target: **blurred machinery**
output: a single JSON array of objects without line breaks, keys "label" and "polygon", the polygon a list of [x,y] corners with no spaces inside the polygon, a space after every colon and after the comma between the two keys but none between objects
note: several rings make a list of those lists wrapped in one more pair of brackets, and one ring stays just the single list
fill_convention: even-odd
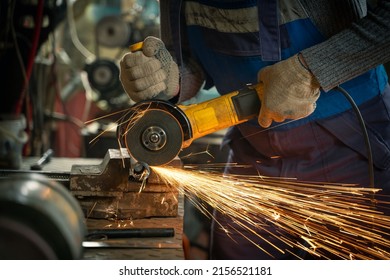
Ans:
[{"label": "blurred machinery", "polygon": [[[116,0],[71,0],[53,1],[35,0],[18,1],[0,0],[0,64],[1,68],[0,83],[5,94],[1,107],[2,120],[24,119],[25,132],[28,137],[22,152],[25,156],[41,156],[47,149],[52,148],[57,156],[76,157],[85,155],[83,136],[91,133],[84,124],[88,120],[104,116],[128,107],[131,101],[124,92],[119,80],[118,62],[122,55],[128,51],[127,46],[149,35],[159,36],[159,10],[157,1],[133,0],[122,1]],[[94,129],[103,129],[106,124],[116,120],[108,117],[94,123]],[[18,167],[14,159],[9,160],[2,161],[2,169],[7,167],[4,163],[10,162],[10,168]],[[9,146],[10,139],[0,140],[3,150]],[[4,136],[4,129],[7,125],[1,125]],[[1,159],[6,156],[0,153]]]},{"label": "blurred machinery", "polygon": [[82,242],[86,233],[86,229],[81,208],[76,200],[62,185],[39,174],[13,174],[6,178],[1,178],[0,185],[0,259],[81,259],[83,254]]},{"label": "blurred machinery", "polygon": [[[158,1],[138,0],[74,0],[32,1],[0,0],[0,64],[2,73],[0,82],[5,95],[1,104],[0,131],[0,259],[121,259],[149,259],[153,258],[172,259],[184,259],[182,243],[184,203],[178,191],[158,181],[154,174],[132,160],[125,150],[118,149],[115,133],[116,113],[128,107],[133,103],[124,92],[119,79],[118,61],[131,44],[151,35],[159,36],[159,16]],[[104,147],[100,145],[99,138],[110,139]],[[90,149],[98,151],[99,155],[91,153]],[[88,142],[95,138],[93,145]]]}]

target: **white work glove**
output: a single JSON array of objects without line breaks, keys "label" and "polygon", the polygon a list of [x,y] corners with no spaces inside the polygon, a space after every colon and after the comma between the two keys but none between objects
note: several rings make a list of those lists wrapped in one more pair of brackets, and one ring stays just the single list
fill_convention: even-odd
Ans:
[{"label": "white work glove", "polygon": [[282,122],[288,119],[296,120],[310,115],[316,109],[316,102],[320,95],[320,86],[316,79],[309,70],[305,68],[299,60],[298,55],[277,63],[271,66],[267,66],[258,72],[258,80],[264,84],[264,91],[260,94],[261,106],[260,113],[258,119],[259,124],[265,128],[269,127],[273,121],[278,122]]},{"label": "white work glove", "polygon": [[124,89],[131,99],[136,102],[156,98],[166,100],[168,100],[178,94],[179,90],[179,72],[178,67],[162,41],[158,38],[150,36],[146,38],[143,42],[142,50],[125,54],[120,61],[120,79]]}]

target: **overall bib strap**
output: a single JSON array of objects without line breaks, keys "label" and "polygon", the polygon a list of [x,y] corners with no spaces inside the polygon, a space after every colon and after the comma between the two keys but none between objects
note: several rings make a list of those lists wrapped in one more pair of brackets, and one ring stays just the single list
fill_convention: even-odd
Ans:
[{"label": "overall bib strap", "polygon": [[265,61],[281,61],[281,45],[280,40],[279,17],[279,13],[278,0],[258,0],[258,11],[259,25],[260,45],[262,60]]},{"label": "overall bib strap", "polygon": [[180,66],[184,63],[183,62],[181,43],[181,31],[182,33],[181,26],[181,16],[182,0],[178,0],[176,1],[170,1],[170,26],[172,37],[172,42],[178,65]]}]

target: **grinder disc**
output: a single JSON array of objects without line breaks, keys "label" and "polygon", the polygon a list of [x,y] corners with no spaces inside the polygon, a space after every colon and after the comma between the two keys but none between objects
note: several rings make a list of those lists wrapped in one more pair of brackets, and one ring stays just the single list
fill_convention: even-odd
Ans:
[{"label": "grinder disc", "polygon": [[141,118],[134,122],[128,124],[126,130],[126,145],[129,152],[136,160],[144,162],[151,166],[155,166],[167,164],[177,156],[181,149],[183,141],[183,132],[179,123],[175,117],[166,111],[158,109],[148,109],[143,114]]}]

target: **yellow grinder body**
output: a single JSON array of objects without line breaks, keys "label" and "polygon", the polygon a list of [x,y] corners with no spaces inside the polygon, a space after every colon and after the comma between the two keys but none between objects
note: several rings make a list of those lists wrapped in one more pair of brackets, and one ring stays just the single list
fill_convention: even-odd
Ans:
[{"label": "yellow grinder body", "polygon": [[[257,116],[260,109],[260,96],[262,95],[263,87],[261,83],[256,85],[251,85],[244,88],[201,103],[186,106],[182,105],[175,105],[165,101],[155,99],[140,102],[132,106],[121,120],[118,126],[118,137],[123,145],[127,148],[130,154],[138,161],[144,162],[152,166],[167,164],[175,158],[183,148],[189,147],[194,140],[209,134],[247,121]],[[137,51],[142,49],[142,43],[138,43],[130,47],[131,51]]]}]

